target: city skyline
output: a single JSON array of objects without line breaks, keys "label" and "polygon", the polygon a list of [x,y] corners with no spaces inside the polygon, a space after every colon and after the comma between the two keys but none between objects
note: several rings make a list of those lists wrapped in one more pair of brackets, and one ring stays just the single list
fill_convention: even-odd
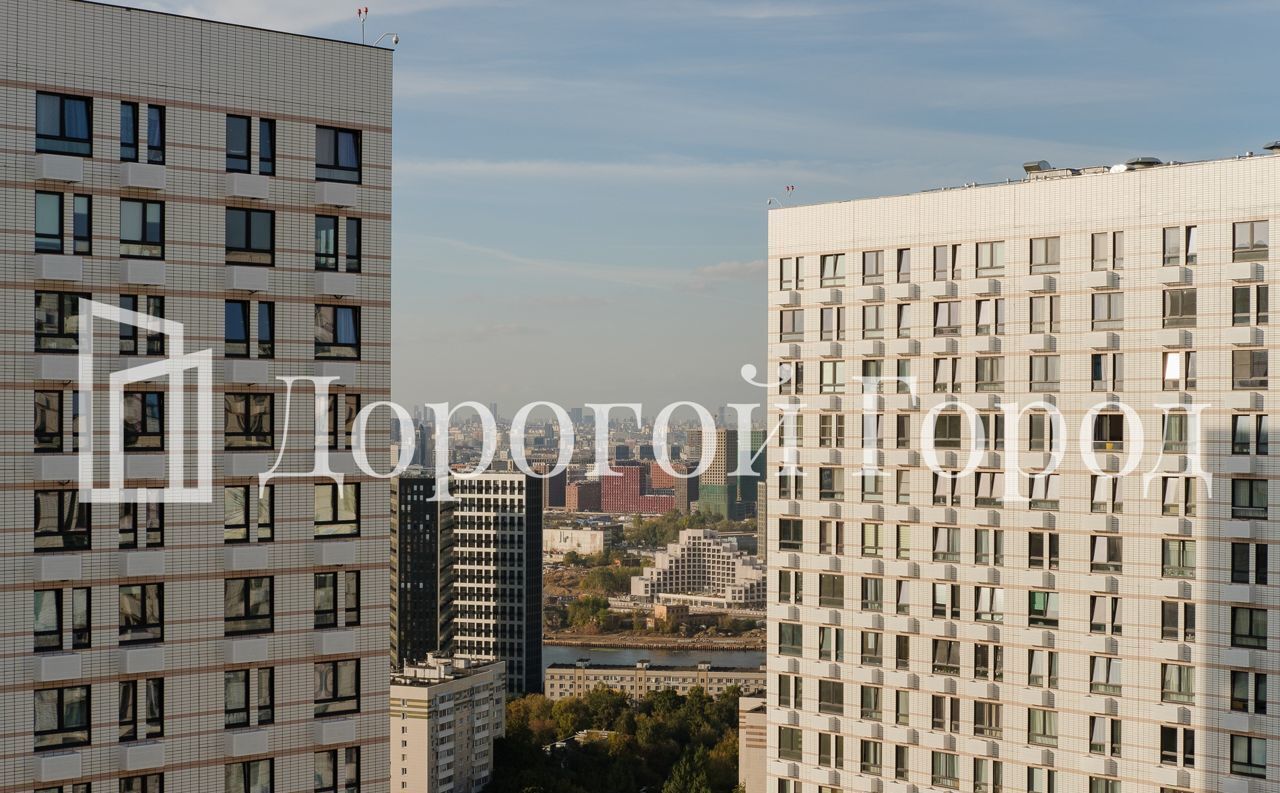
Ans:
[{"label": "city skyline", "polygon": [[[401,35],[396,60],[394,397],[403,404],[470,399],[516,406],[541,398],[569,405],[590,401],[643,401],[649,413],[678,398],[714,405],[762,400],[764,390],[745,385],[737,374],[742,363],[763,364],[763,336],[752,320],[762,310],[765,203],[796,184],[792,203],[812,203],[1021,177],[1021,162],[1041,158],[1067,166],[1108,165],[1144,154],[1185,161],[1255,151],[1280,133],[1274,111],[1241,114],[1237,108],[1256,105],[1251,84],[1228,76],[1263,73],[1271,23],[1261,3],[1139,5],[921,2],[905,15],[898,4],[867,2],[653,2],[584,7],[579,4],[397,0],[369,6],[368,40],[392,30]],[[360,24],[346,2],[274,2],[268,10],[245,2],[161,0],[145,6],[358,41]],[[1234,47],[1189,46],[1230,34]],[[429,349],[431,365],[412,360]]]}]

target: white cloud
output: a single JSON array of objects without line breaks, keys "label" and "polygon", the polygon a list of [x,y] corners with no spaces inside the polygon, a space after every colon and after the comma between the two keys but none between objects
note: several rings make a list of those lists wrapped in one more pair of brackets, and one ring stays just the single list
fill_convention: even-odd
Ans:
[{"label": "white cloud", "polygon": [[691,287],[697,289],[705,289],[716,283],[762,283],[761,277],[765,271],[765,263],[762,259],[752,261],[725,261],[714,264],[701,266],[694,269],[691,276]]},{"label": "white cloud", "polygon": [[[309,33],[341,23],[348,23],[352,41],[358,39],[360,26],[355,11],[359,4],[339,0],[198,0],[137,0],[138,7],[287,32]],[[368,23],[370,41],[383,33],[382,21],[391,22],[388,18],[412,13],[454,7],[475,6],[480,0],[380,0],[371,10]]]}]

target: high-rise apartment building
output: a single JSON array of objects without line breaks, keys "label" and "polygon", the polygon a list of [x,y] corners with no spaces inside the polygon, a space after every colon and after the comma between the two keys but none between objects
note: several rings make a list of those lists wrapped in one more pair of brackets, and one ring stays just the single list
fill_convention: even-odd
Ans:
[{"label": "high-rise apartment building", "polygon": [[393,669],[403,669],[405,665],[423,661],[429,654],[448,650],[454,621],[453,593],[456,579],[453,554],[454,548],[455,502],[435,499],[437,478],[423,470],[411,468],[391,481],[390,517],[391,552],[390,561],[390,650]]},{"label": "high-rise apartment building", "polygon": [[[1164,165],[1143,157],[1120,167],[1067,170],[1029,162],[1027,178],[1011,183],[775,210],[769,214],[769,360],[784,381],[769,397],[773,417],[784,404],[803,405],[797,472],[783,471],[780,446],[770,443],[768,493],[769,624],[768,789],[771,793],[956,790],[1076,793],[1258,793],[1275,789],[1280,776],[1275,675],[1279,674],[1275,574],[1277,464],[1269,446],[1269,417],[1280,407],[1268,375],[1278,342],[1269,324],[1269,289],[1279,276],[1268,233],[1279,212],[1280,156],[1249,156],[1221,161]],[[869,401],[879,415],[863,414],[860,377],[915,376],[919,395],[888,382]],[[864,450],[879,463],[883,476],[863,475]],[[1132,455],[1142,455],[1132,474],[1117,476]],[[1066,447],[1059,467],[1049,472],[1056,444]],[[1195,476],[1195,452],[1213,485]],[[925,421],[936,427],[931,445],[923,441]],[[1190,406],[1206,405],[1197,427]]]},{"label": "high-rise apartment building", "polygon": [[542,691],[542,480],[520,473],[489,472],[465,478],[450,479],[450,493],[456,498],[454,542],[455,578],[455,615],[451,653],[455,658],[504,661],[509,693],[533,693]]},{"label": "high-rise apartment building", "polygon": [[[3,0],[0,57],[0,286],[5,374],[2,574],[10,606],[0,620],[5,662],[0,681],[5,737],[0,790],[115,793],[304,790],[387,791],[387,483],[358,474],[348,448],[358,406],[389,397],[391,53],[383,49],[72,0]],[[172,333],[99,319],[81,310],[81,299],[184,324],[184,353],[212,349],[212,362],[185,373],[185,409],[177,416],[176,390],[151,367],[123,386],[121,426],[109,427],[108,377],[179,353]],[[331,376],[328,424],[331,467],[347,475],[341,488],[325,477],[278,478],[260,492],[258,478],[284,451],[279,471],[312,471],[313,395],[299,384],[289,413],[281,376]],[[185,422],[186,484],[194,487],[197,418],[212,418],[211,501],[162,503],[180,417]],[[107,488],[108,457],[122,468],[126,493],[147,489],[146,503],[93,502],[78,475],[77,452],[93,437],[96,487]],[[79,328],[92,322],[94,400],[81,405]],[[387,469],[387,420],[374,416],[366,443],[373,465]],[[198,411],[200,374],[209,374],[211,405]],[[117,454],[107,455],[109,434],[122,440]]]},{"label": "high-rise apartment building", "polygon": [[478,793],[490,782],[494,771],[493,740],[505,734],[505,672],[503,663],[474,664],[456,659],[428,657],[392,676],[390,692],[391,760],[391,788],[409,793]]}]

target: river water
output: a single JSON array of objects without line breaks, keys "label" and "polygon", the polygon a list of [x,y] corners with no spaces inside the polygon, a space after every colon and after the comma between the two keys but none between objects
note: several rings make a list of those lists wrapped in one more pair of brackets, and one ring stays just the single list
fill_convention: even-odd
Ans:
[{"label": "river water", "polygon": [[765,652],[750,650],[671,650],[628,648],[613,648],[543,645],[544,664],[561,663],[573,663],[579,659],[585,658],[596,664],[633,665],[640,660],[647,659],[654,665],[692,666],[705,661],[718,666],[756,668],[764,664]]}]

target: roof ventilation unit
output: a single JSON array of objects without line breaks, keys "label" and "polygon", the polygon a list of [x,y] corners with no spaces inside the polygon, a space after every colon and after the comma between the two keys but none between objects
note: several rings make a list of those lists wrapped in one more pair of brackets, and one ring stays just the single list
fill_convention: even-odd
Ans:
[{"label": "roof ventilation unit", "polygon": [[1028,161],[1023,164],[1024,172],[1029,174],[1049,171],[1053,168],[1047,160],[1039,160],[1037,161]]},{"label": "roof ventilation unit", "polygon": [[1162,161],[1158,158],[1149,156],[1139,156],[1126,161],[1125,165],[1132,170],[1147,168],[1162,165]]}]

